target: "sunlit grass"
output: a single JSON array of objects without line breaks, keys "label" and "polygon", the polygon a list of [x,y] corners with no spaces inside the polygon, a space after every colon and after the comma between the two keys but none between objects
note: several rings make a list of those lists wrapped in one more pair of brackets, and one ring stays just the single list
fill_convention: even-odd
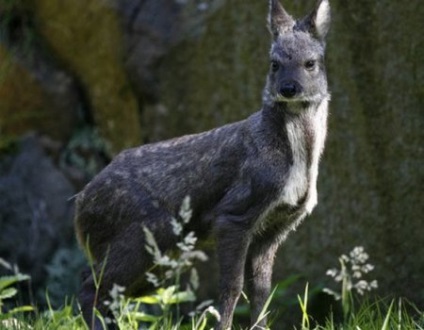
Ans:
[{"label": "sunlit grass", "polygon": [[[191,215],[189,211],[189,201],[186,200],[180,213],[180,220],[173,221],[174,233],[180,238],[178,245],[181,253],[169,257],[159,251],[152,234],[148,235],[147,250],[154,257],[156,265],[162,268],[161,274],[167,274],[163,278],[153,274],[146,274],[148,280],[157,287],[154,293],[146,296],[135,298],[124,297],[125,288],[116,286],[110,291],[110,300],[106,302],[115,319],[111,320],[97,313],[95,315],[106,328],[107,324],[113,321],[123,330],[210,330],[220,317],[211,300],[196,305],[196,291],[199,287],[199,281],[192,261],[199,258],[200,251],[195,250],[196,240],[192,233],[183,236],[182,226],[188,222]],[[298,310],[301,317],[300,323],[290,327],[297,330],[424,330],[424,313],[405,299],[379,299],[367,297],[368,291],[376,288],[375,280],[365,282],[364,278],[374,267],[368,263],[368,257],[363,248],[356,248],[349,253],[340,257],[340,269],[332,269],[328,273],[334,280],[339,289],[325,289],[324,292],[330,293],[340,305],[342,317],[334,317],[331,312],[323,322],[318,323],[309,309],[311,294],[307,283],[303,293],[298,295]],[[91,327],[85,323],[77,302],[73,300],[66,300],[61,308],[54,309],[50,303],[48,293],[46,293],[47,309],[41,312],[34,306],[23,306],[12,307],[6,303],[12,301],[18,292],[15,286],[20,282],[29,280],[29,276],[21,274],[17,268],[0,259],[0,265],[10,271],[13,275],[0,277],[0,329],[17,330],[87,330]],[[258,318],[257,324],[264,316],[271,320],[267,329],[280,330],[286,328],[279,325],[271,306],[281,304],[282,293],[286,294],[287,287],[299,280],[299,276],[292,276],[274,289]],[[180,282],[181,273],[191,272],[189,283],[183,287]],[[232,329],[241,330],[260,330],[256,326],[245,328],[235,324]],[[191,311],[182,313],[180,309],[180,304],[189,304]],[[100,287],[101,273],[95,285]],[[242,313],[248,313],[247,307]],[[312,297],[316,290],[312,289]]]}]

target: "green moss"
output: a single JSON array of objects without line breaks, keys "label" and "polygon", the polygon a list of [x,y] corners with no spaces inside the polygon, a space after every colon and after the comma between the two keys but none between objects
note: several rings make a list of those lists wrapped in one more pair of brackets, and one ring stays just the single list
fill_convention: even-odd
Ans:
[{"label": "green moss", "polygon": [[58,1],[42,0],[36,2],[35,12],[40,30],[58,57],[66,63],[82,82],[89,98],[96,123],[102,136],[109,142],[113,153],[127,147],[139,144],[141,139],[141,135],[138,114],[138,105],[123,71],[120,61],[121,33],[115,12],[106,6],[103,1],[92,1],[88,3],[84,0],[66,1]]}]

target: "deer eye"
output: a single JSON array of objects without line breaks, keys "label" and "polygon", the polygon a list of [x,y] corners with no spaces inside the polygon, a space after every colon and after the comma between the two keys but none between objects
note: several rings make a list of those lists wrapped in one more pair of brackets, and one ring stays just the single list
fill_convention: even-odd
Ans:
[{"label": "deer eye", "polygon": [[304,65],[306,69],[310,71],[314,69],[316,65],[316,61],[314,60],[309,60],[307,61],[306,61]]},{"label": "deer eye", "polygon": [[271,68],[272,72],[276,72],[279,68],[279,63],[277,61],[273,60],[272,62],[271,60]]}]

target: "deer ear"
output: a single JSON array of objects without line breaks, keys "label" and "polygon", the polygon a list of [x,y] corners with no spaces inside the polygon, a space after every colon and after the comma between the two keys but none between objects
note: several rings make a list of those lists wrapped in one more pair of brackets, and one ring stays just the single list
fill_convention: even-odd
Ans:
[{"label": "deer ear", "polygon": [[295,24],[295,22],[291,16],[286,12],[278,0],[269,0],[268,27],[271,33],[275,38],[287,31],[291,30]]},{"label": "deer ear", "polygon": [[331,18],[329,0],[320,0],[317,5],[314,11],[299,22],[300,29],[308,32],[312,34],[317,38],[322,41],[324,40],[328,32],[330,25]]}]

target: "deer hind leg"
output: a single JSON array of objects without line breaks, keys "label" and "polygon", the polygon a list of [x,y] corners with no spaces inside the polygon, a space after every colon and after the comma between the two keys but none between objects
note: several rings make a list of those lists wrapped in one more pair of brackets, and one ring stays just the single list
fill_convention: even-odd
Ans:
[{"label": "deer hind leg", "polygon": [[[94,307],[98,310],[103,317],[108,317],[113,321],[112,314],[105,302],[111,300],[110,292],[115,284],[124,288],[123,294],[129,296],[138,296],[153,290],[154,288],[146,279],[145,273],[150,269],[153,264],[152,256],[146,250],[145,235],[141,223],[133,223],[117,236],[110,244],[105,259],[94,267],[96,280],[101,284],[96,288],[95,281],[93,275],[86,277],[82,284],[82,286],[79,296],[83,316],[90,329],[98,330],[103,329],[100,320],[94,317]],[[150,217],[148,225],[155,238],[160,249],[163,252],[175,246],[176,240],[172,232],[172,228],[169,222],[170,217],[168,213],[163,212],[160,218],[155,218],[158,222],[157,226],[152,225],[154,219]],[[114,325],[110,324],[108,329],[115,329]]]}]

